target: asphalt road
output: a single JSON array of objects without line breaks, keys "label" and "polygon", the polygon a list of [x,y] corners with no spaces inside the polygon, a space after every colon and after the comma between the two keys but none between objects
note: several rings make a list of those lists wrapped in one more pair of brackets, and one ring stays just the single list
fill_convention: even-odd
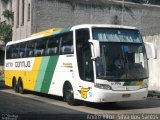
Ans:
[{"label": "asphalt road", "polygon": [[[18,120],[16,118],[21,119],[35,119],[33,120],[40,119],[46,120],[50,119],[54,119],[77,120],[82,119],[82,120],[86,119],[90,120],[111,119],[116,119],[120,120],[131,119],[131,117],[136,118],[139,120],[149,118],[144,115],[148,115],[152,117],[152,120],[159,120],[160,118],[160,98],[155,97],[151,98],[146,99],[148,100],[142,101],[120,102],[121,103],[111,104],[107,103],[103,104],[94,104],[88,103],[84,104],[80,104],[76,106],[71,106],[64,102],[63,102],[61,98],[56,97],[48,95],[30,92],[26,93],[28,94],[23,94],[15,93],[13,90],[6,87],[4,85],[1,81],[0,84],[0,119],[7,120],[9,120],[4,118],[11,117],[15,118],[14,120]],[[131,115],[137,115],[139,116],[134,117]],[[124,115],[130,115],[129,118]],[[98,117],[94,115],[99,115]],[[105,115],[105,118],[104,116],[100,115]]]},{"label": "asphalt road", "polygon": [[[45,120],[52,119],[52,120],[55,118],[56,120],[63,119],[69,120],[74,119],[85,119],[86,115],[87,114],[79,111],[78,111],[55,105],[52,104],[52,105],[48,103],[34,99],[15,95],[15,94],[3,92],[6,91],[10,91],[14,92],[9,88],[5,87],[3,82],[0,82],[0,119],[8,120],[13,118],[14,120],[24,119],[32,119],[37,120],[41,119]],[[38,93],[37,96],[39,95]]]}]

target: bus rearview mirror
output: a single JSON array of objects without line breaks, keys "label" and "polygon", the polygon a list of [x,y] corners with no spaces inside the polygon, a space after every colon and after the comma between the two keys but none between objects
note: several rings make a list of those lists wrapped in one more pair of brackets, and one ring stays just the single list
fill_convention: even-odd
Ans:
[{"label": "bus rearview mirror", "polygon": [[96,58],[100,57],[100,48],[99,41],[97,40],[89,40],[90,44],[91,42],[92,55],[92,60],[96,59]]},{"label": "bus rearview mirror", "polygon": [[145,46],[147,54],[147,58],[150,59],[157,59],[157,51],[156,47],[153,43],[149,42],[145,42]]}]

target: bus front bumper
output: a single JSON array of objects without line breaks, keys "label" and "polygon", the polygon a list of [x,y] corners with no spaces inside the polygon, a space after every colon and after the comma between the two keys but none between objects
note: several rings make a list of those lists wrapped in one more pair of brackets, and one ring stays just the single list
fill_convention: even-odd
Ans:
[{"label": "bus front bumper", "polygon": [[146,88],[141,89],[134,91],[117,91],[107,90],[95,88],[95,92],[93,102],[97,103],[106,102],[115,102],[128,101],[143,100],[145,100],[147,97],[148,93],[148,89]]}]

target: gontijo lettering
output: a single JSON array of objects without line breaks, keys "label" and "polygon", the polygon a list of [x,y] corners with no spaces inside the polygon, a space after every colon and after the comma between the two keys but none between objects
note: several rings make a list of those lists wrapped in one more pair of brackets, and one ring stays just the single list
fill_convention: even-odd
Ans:
[{"label": "gontijo lettering", "polygon": [[20,62],[15,62],[15,67],[30,67],[30,61],[18,61]]},{"label": "gontijo lettering", "polygon": [[[21,67],[26,68],[31,66],[30,61],[20,61],[13,63],[14,62],[10,62],[6,63],[6,67],[12,67],[16,66],[14,67]],[[14,66],[13,66],[13,65],[14,65]]]}]

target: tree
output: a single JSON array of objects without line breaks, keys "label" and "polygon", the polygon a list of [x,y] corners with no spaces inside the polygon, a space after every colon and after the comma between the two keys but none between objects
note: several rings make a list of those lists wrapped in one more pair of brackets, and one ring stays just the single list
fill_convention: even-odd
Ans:
[{"label": "tree", "polygon": [[0,40],[4,42],[4,43],[8,43],[7,42],[12,40],[12,26],[11,25],[6,23],[6,21],[2,21],[4,22],[0,22]]},{"label": "tree", "polygon": [[2,14],[3,14],[3,16],[9,20],[11,20],[9,19],[13,20],[13,12],[7,9],[5,10],[4,10]]},{"label": "tree", "polygon": [[[3,41],[6,45],[7,42],[12,40],[12,25],[11,25],[5,21],[1,22],[0,20],[0,41]],[[11,20],[13,21],[13,13],[10,11],[6,9],[6,10],[3,11],[3,15],[8,21]]]}]

